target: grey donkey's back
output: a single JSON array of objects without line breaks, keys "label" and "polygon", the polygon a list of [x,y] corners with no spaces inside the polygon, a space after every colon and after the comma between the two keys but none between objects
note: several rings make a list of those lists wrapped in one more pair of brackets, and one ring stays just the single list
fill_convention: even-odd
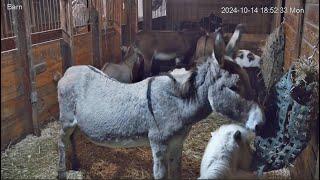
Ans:
[{"label": "grey donkey's back", "polygon": [[121,135],[124,137],[137,136],[148,133],[149,119],[151,119],[151,115],[148,109],[146,96],[147,88],[147,80],[132,84],[123,84],[107,76],[102,72],[90,66],[75,66],[68,69],[58,84],[58,96],[60,112],[60,121],[64,129],[73,126],[77,126],[88,136],[93,140],[99,142],[107,141],[114,137]]}]

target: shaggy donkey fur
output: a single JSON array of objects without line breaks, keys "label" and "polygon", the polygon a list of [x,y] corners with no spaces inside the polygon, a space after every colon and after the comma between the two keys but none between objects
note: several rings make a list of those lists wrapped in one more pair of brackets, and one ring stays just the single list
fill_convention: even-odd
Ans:
[{"label": "shaggy donkey fur", "polygon": [[[230,89],[238,79],[237,75],[231,75],[227,71],[220,68],[218,62],[214,56],[208,58],[201,64],[197,68],[190,76],[187,81],[182,82],[174,73],[171,78],[167,76],[159,76],[154,78],[151,85],[149,78],[137,83],[131,84],[124,84],[110,78],[101,71],[90,66],[75,66],[68,69],[63,77],[58,84],[58,96],[60,112],[60,121],[62,125],[61,136],[59,143],[59,178],[65,178],[66,174],[65,157],[65,146],[70,143],[70,137],[76,128],[85,134],[91,141],[99,145],[110,147],[132,147],[150,145],[153,157],[153,174],[156,179],[167,178],[178,179],[180,174],[181,155],[183,142],[193,124],[205,118],[215,109],[224,104],[232,104],[234,99],[239,99],[240,97]],[[235,120],[240,120],[247,123],[247,128],[254,129],[254,125],[262,123],[263,117],[258,117],[252,120],[253,115],[261,111],[254,103],[244,100],[240,106],[249,107],[242,109],[248,112],[240,112],[241,116],[235,116]],[[227,109],[219,109],[219,113],[229,115],[225,112],[233,111],[227,107]],[[225,96],[220,99],[210,100],[224,92]],[[153,115],[149,109],[151,105],[153,109]],[[209,101],[218,101],[210,105]],[[219,40],[221,44],[222,37]]]}]

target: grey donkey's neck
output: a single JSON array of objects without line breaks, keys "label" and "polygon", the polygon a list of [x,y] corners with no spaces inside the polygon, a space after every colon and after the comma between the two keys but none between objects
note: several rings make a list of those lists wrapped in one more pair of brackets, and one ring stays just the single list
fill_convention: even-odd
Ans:
[{"label": "grey donkey's neck", "polygon": [[196,72],[197,74],[195,78],[195,84],[194,88],[196,89],[194,98],[193,99],[185,100],[183,102],[182,113],[182,117],[186,119],[187,123],[195,123],[207,117],[212,111],[208,98],[208,91],[209,87],[213,84],[216,78],[218,78],[220,69],[218,64],[216,64],[211,61],[213,59],[208,59],[208,60],[197,67]]},{"label": "grey donkey's neck", "polygon": [[[174,81],[175,85],[175,90],[173,95],[177,102],[175,107],[179,113],[182,121],[186,124],[192,124],[201,120],[208,116],[212,111],[210,104],[208,100],[208,90],[210,86],[214,83],[215,79],[218,75],[220,69],[218,64],[216,65],[210,61],[212,60],[208,58],[208,60],[201,64],[194,70],[192,70],[188,80],[182,84],[176,81],[174,75],[168,74],[164,74]],[[148,93],[148,106],[149,110],[153,116],[153,109],[151,101],[152,101],[151,96],[151,89],[152,81],[156,79],[155,76],[149,80]]]}]

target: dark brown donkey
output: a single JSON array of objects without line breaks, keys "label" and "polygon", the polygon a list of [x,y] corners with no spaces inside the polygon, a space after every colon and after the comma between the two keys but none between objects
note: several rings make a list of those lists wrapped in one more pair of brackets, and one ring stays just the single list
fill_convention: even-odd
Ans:
[{"label": "dark brown donkey", "polygon": [[110,77],[114,78],[120,82],[127,83],[132,83],[137,82],[142,80],[144,75],[143,71],[143,67],[144,61],[142,55],[136,52],[134,48],[133,47],[129,47],[125,55],[124,60],[124,61],[118,64],[112,63],[105,63],[101,70]]},{"label": "dark brown donkey", "polygon": [[167,60],[176,59],[176,64],[188,64],[194,53],[196,47],[196,43],[198,39],[201,35],[201,31],[182,31],[178,32],[170,31],[153,31],[143,32],[143,31],[138,33],[134,42],[133,45],[137,50],[137,51],[143,55],[144,61],[144,71],[145,77],[152,75],[151,71],[152,65],[152,61],[155,59],[162,61],[163,60]]}]

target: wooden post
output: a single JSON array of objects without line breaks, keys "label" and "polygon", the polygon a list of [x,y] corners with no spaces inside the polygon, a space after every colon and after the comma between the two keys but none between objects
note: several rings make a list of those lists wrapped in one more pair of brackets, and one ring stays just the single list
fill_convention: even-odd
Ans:
[{"label": "wooden post", "polygon": [[130,34],[129,35],[129,39],[130,45],[134,40],[138,30],[138,1],[136,0],[129,0],[129,15],[128,20],[130,21],[127,21],[130,26],[129,27]]},{"label": "wooden post", "polygon": [[[297,30],[296,41],[297,43],[295,45],[295,50],[297,51],[296,54],[296,58],[300,57],[301,51],[301,46],[303,38],[303,33],[304,17],[304,13],[299,13],[297,14],[298,18],[298,23]],[[299,9],[302,8],[305,10],[306,10],[305,4],[306,6],[306,0],[301,0],[300,3]]]},{"label": "wooden post", "polygon": [[166,7],[166,29],[169,30],[173,30],[173,7],[172,3],[173,4],[172,0],[167,0]]},{"label": "wooden post", "polygon": [[123,35],[121,36],[125,37],[126,40],[123,45],[129,46],[134,40],[135,38],[135,36],[138,30],[138,12],[137,7],[138,3],[137,0],[125,0],[125,15],[126,27]]},{"label": "wooden post", "polygon": [[26,106],[28,116],[33,126],[33,132],[36,136],[40,136],[40,131],[37,116],[37,98],[36,85],[36,81],[33,58],[32,49],[30,18],[29,5],[29,1],[21,0],[14,0],[14,5],[22,5],[22,10],[12,10],[13,14],[13,23],[14,33],[16,37],[15,40],[17,51],[17,58],[19,63],[23,69],[22,80],[23,78],[23,87],[25,91],[26,100],[25,103],[25,108]]},{"label": "wooden post", "polygon": [[121,52],[120,47],[122,43],[122,39],[121,24],[122,24],[121,19],[122,5],[123,5],[121,0],[114,0],[116,1],[112,1],[112,3],[114,8],[113,21],[114,19],[113,25],[114,31],[115,29],[115,33],[113,36],[112,53],[113,58],[113,62],[117,62],[116,63],[121,61]]},{"label": "wooden post", "polygon": [[[271,32],[280,25],[281,21],[281,15],[280,13],[276,13],[271,17],[273,17],[273,21],[271,30],[270,30]],[[275,0],[274,5],[275,8],[276,6],[279,10],[282,6],[282,0]]]},{"label": "wooden post", "polygon": [[70,66],[74,65],[73,45],[73,24],[72,11],[72,7],[71,0],[60,0],[60,17],[62,34],[62,38],[60,42],[61,44],[61,52],[63,63],[62,67],[64,73]]},{"label": "wooden post", "polygon": [[102,51],[101,46],[101,37],[99,21],[99,14],[97,10],[92,6],[90,9],[90,20],[92,35],[92,44],[93,66],[94,66],[99,69],[101,68],[101,60],[102,54],[101,56]]},{"label": "wooden post", "polygon": [[143,17],[144,31],[148,31],[152,30],[152,1],[150,0],[143,0]]}]

